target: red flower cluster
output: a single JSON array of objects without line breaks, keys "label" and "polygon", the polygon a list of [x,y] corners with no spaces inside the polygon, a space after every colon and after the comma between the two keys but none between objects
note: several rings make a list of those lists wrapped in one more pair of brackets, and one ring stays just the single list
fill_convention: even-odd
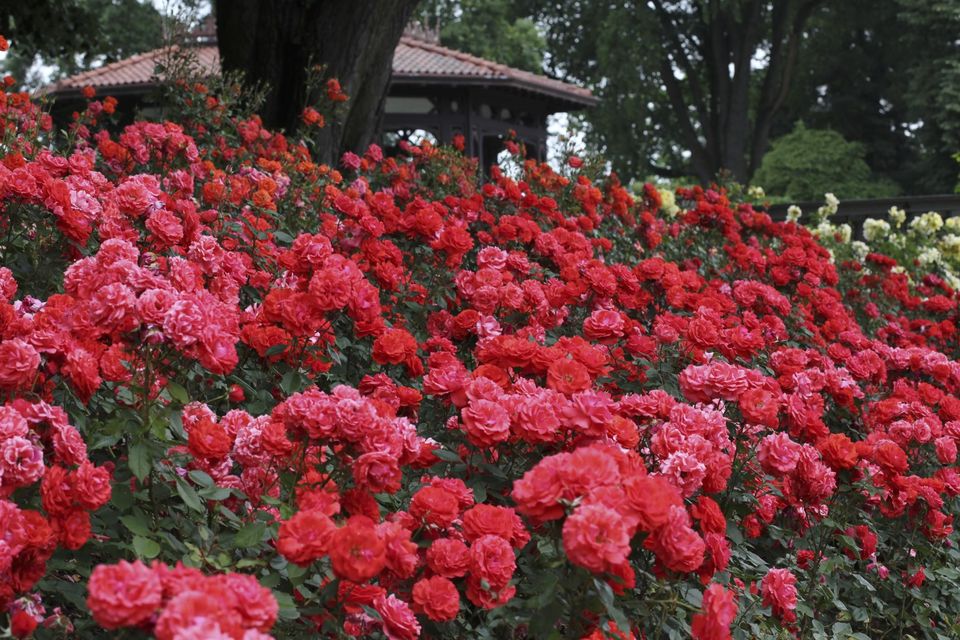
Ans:
[{"label": "red flower cluster", "polygon": [[[113,133],[98,125],[115,104],[93,101],[62,145],[37,141],[45,122],[25,96],[0,92],[0,227],[11,238],[0,273],[0,545],[0,603],[21,630],[40,619],[12,600],[32,590],[58,547],[75,551],[94,534],[104,544],[73,559],[90,572],[88,607],[104,629],[134,628],[172,639],[298,635],[473,636],[487,623],[531,626],[532,611],[554,614],[535,623],[566,637],[652,637],[675,589],[702,611],[669,614],[671,630],[702,640],[724,640],[739,623],[770,633],[828,621],[836,596],[854,587],[833,582],[829,601],[816,590],[821,563],[839,563],[895,601],[943,576],[928,565],[946,561],[960,489],[960,371],[955,292],[937,277],[909,281],[879,254],[858,265],[837,265],[810,232],[701,188],[677,190],[678,216],[661,217],[659,192],[649,185],[635,198],[612,176],[593,182],[588,164],[572,156],[561,173],[529,160],[513,178],[495,168],[488,183],[475,183],[476,166],[449,149],[405,144],[406,156],[387,158],[378,146],[342,157],[342,172],[314,162],[305,143],[265,130],[256,117],[233,117],[227,96],[184,83],[191,110],[182,124],[137,122]],[[277,623],[277,601],[252,577],[223,571],[255,568],[301,615]],[[211,576],[180,566],[104,561],[119,549],[205,567]],[[68,597],[51,604],[82,618]],[[345,100],[338,84],[329,83],[327,100]],[[946,624],[931,610],[925,629]],[[321,113],[306,112],[306,123],[319,127]],[[148,514],[156,533],[130,514]],[[865,634],[883,635],[880,617]],[[104,523],[88,514],[105,506]]]},{"label": "red flower cluster", "polygon": [[95,620],[106,629],[138,628],[152,630],[158,640],[229,638],[236,640],[267,640],[273,637],[267,634],[277,619],[278,605],[272,593],[260,585],[253,576],[233,573],[205,577],[199,570],[179,565],[171,568],[159,563],[147,566],[138,561],[132,563],[122,561],[114,565],[98,565],[89,578],[87,604]]},{"label": "red flower cluster", "polygon": [[[91,536],[90,512],[99,509],[111,498],[111,466],[94,466],[89,459],[86,445],[78,430],[69,424],[67,415],[62,409],[43,402],[32,403],[20,399],[0,406],[0,605],[16,594],[28,592],[45,573],[46,563],[59,545],[72,551],[81,548]],[[23,509],[11,499],[14,492],[39,488],[42,510]]]}]

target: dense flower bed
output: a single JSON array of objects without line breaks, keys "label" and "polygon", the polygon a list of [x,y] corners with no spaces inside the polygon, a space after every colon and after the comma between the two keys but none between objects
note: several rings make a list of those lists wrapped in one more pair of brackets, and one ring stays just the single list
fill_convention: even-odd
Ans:
[{"label": "dense flower bed", "polygon": [[[312,163],[307,140],[322,118],[308,110],[302,139],[272,134],[200,86],[184,87],[177,122],[136,122],[117,132],[99,125],[115,104],[94,100],[65,136],[23,94],[0,93],[0,238],[0,608],[14,637],[156,637],[165,640],[325,637],[556,638],[957,637],[960,602],[953,523],[960,483],[956,462],[960,425],[956,292],[935,274],[912,282],[881,254],[835,263],[813,234],[701,188],[677,190],[673,215],[663,215],[656,188],[635,199],[612,177],[590,176],[577,158],[561,173],[527,160],[520,175],[475,180],[476,166],[453,149],[409,147],[404,158],[385,158],[376,146],[334,168]],[[328,101],[344,99],[331,82]]]}]

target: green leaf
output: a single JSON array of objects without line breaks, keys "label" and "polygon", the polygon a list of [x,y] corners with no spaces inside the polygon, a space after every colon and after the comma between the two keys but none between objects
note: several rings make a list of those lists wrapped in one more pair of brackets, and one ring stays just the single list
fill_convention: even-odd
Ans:
[{"label": "green leaf", "polygon": [[203,498],[208,500],[219,501],[224,500],[230,496],[233,490],[226,488],[213,486],[204,488],[198,491],[198,495]]},{"label": "green leaf", "polygon": [[203,503],[195,490],[182,479],[178,477],[176,481],[177,491],[184,503],[190,508],[199,512],[204,512],[205,510]]},{"label": "green leaf", "polygon": [[190,400],[187,390],[181,385],[175,382],[169,382],[167,386],[167,390],[171,397],[171,398],[184,405],[188,404]]},{"label": "green leaf", "polygon": [[438,459],[449,462],[462,462],[461,457],[456,452],[450,451],[443,449],[434,449],[433,453]]},{"label": "green leaf", "polygon": [[232,542],[233,546],[239,548],[257,545],[262,541],[266,528],[263,522],[254,522],[243,526],[233,538]]},{"label": "green leaf", "polygon": [[191,470],[188,475],[195,483],[202,487],[209,487],[214,486],[214,480],[206,473],[200,470]]},{"label": "green leaf", "polygon": [[138,480],[141,481],[148,476],[151,470],[152,462],[152,454],[148,446],[145,442],[138,442],[131,445],[128,452],[128,465],[131,471]]},{"label": "green leaf", "polygon": [[624,613],[616,606],[614,593],[610,585],[603,581],[595,578],[594,585],[602,603],[607,613],[620,629],[629,629],[630,626]]},{"label": "green leaf", "polygon": [[265,352],[265,356],[269,357],[270,356],[279,355],[287,350],[288,345],[284,344],[277,344],[268,348]]},{"label": "green leaf", "polygon": [[280,383],[280,388],[286,395],[290,395],[299,391],[302,385],[302,377],[298,371],[294,370],[295,371],[290,371],[284,375]]},{"label": "green leaf", "polygon": [[146,518],[141,514],[131,514],[120,517],[120,520],[125,527],[133,533],[142,536],[149,536],[153,534],[150,526]]},{"label": "green leaf", "polygon": [[299,613],[295,602],[290,594],[279,591],[273,591],[275,597],[279,606],[279,615],[282,619],[291,620],[299,618]]},{"label": "green leaf", "polygon": [[161,550],[160,545],[155,541],[136,534],[133,539],[133,544],[134,550],[138,556],[147,559],[152,559],[158,556]]}]

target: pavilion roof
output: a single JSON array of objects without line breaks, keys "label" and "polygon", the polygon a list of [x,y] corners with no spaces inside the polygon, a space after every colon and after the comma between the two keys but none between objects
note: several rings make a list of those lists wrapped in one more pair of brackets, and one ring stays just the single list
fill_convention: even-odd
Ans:
[{"label": "pavilion roof", "polygon": [[[458,51],[418,38],[406,35],[401,38],[394,54],[391,80],[392,84],[502,87],[549,99],[559,109],[577,109],[596,104],[597,100],[588,89],[556,79],[511,67]],[[76,95],[86,86],[96,88],[99,95],[131,93],[148,90],[158,83],[157,65],[171,51],[167,48],[153,50],[65,78],[44,89],[44,93],[59,96]],[[219,69],[219,53],[215,44],[205,43],[191,48],[200,72],[218,73]]]}]

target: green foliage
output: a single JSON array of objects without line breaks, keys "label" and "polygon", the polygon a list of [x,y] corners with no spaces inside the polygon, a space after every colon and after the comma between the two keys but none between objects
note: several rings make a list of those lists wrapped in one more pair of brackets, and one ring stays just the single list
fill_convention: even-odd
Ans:
[{"label": "green foliage", "polygon": [[0,31],[15,44],[2,64],[3,71],[21,79],[28,86],[39,85],[43,79],[36,76],[28,77],[27,71],[38,57],[42,64],[53,69],[53,79],[73,74],[100,64],[113,62],[160,46],[162,41],[162,16],[152,3],[139,0],[53,0],[45,2],[7,2],[0,10]]},{"label": "green foliage", "polygon": [[866,160],[873,172],[893,179],[908,193],[945,193],[951,190],[956,177],[948,157],[960,146],[960,77],[957,66],[960,1],[896,0],[892,1],[852,0],[828,3],[811,18],[805,47],[799,51],[798,63],[782,113],[774,127],[774,138],[789,132],[796,120],[803,119],[811,128],[836,130],[846,139],[864,144]]},{"label": "green foliage", "polygon": [[754,183],[762,186],[768,195],[794,201],[810,201],[822,198],[824,193],[831,192],[842,198],[883,197],[895,195],[898,191],[897,185],[888,179],[874,177],[865,159],[865,150],[862,144],[845,140],[841,134],[831,130],[808,129],[799,121],[792,132],[773,142],[771,150],[767,153],[754,177]]},{"label": "green foliage", "polygon": [[542,4],[539,17],[548,27],[547,40],[551,69],[572,80],[587,84],[601,100],[600,104],[578,117],[588,143],[594,151],[601,151],[620,175],[636,178],[654,173],[671,177],[693,173],[685,156],[677,113],[671,106],[659,76],[659,57],[662,51],[658,25],[652,11],[635,3],[607,3],[569,1]]},{"label": "green foliage", "polygon": [[420,11],[426,21],[433,19],[439,21],[441,42],[446,46],[520,69],[541,73],[543,66],[543,53],[547,45],[533,21],[519,12],[520,4],[506,0],[425,0]]}]

